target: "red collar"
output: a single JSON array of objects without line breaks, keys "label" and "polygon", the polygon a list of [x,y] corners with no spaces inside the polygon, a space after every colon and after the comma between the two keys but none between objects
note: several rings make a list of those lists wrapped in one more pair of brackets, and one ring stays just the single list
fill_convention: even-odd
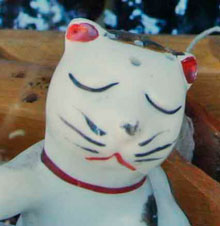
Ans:
[{"label": "red collar", "polygon": [[101,186],[91,184],[78,180],[75,178],[71,176],[66,173],[61,169],[50,159],[46,153],[47,152],[43,149],[42,153],[41,154],[41,160],[47,168],[51,171],[57,176],[63,180],[69,183],[82,188],[90,190],[96,192],[110,194],[117,194],[129,192],[137,189],[143,185],[146,180],[146,176],[141,180],[137,183],[129,186],[116,188],[103,187]]}]

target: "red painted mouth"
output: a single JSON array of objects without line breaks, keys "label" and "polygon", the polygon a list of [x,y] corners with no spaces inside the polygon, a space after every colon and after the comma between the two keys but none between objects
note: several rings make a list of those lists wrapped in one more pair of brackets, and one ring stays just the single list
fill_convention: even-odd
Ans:
[{"label": "red painted mouth", "polygon": [[86,160],[91,160],[91,161],[95,160],[99,161],[103,161],[111,159],[112,157],[116,157],[117,160],[119,164],[120,164],[133,171],[137,170],[136,169],[136,168],[126,161],[124,160],[120,153],[114,153],[113,155],[106,157],[86,157]]}]

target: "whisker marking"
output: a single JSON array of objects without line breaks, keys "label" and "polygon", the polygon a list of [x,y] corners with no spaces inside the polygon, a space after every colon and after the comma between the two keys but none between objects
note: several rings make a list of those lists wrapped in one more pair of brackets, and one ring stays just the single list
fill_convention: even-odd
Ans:
[{"label": "whisker marking", "polygon": [[147,159],[143,159],[135,160],[135,162],[145,162],[148,161],[146,162],[150,161],[154,161],[162,159],[163,158],[149,158]]},{"label": "whisker marking", "polygon": [[156,148],[148,152],[135,154],[135,157],[144,157],[149,155],[163,150],[169,147],[173,144],[173,142],[168,144],[167,144]]},{"label": "whisker marking", "polygon": [[148,144],[152,141],[158,136],[164,132],[165,131],[162,131],[156,134],[150,138],[138,144],[138,145],[142,147]]},{"label": "whisker marking", "polygon": [[86,151],[87,151],[98,154],[99,152],[95,150],[81,146],[77,144],[75,144],[76,146]]},{"label": "whisker marking", "polygon": [[85,139],[91,143],[92,143],[94,144],[103,147],[101,146],[106,146],[105,144],[98,142],[92,139],[84,134],[74,126],[68,122],[62,117],[60,116],[61,121],[65,124],[70,128],[72,129]]}]

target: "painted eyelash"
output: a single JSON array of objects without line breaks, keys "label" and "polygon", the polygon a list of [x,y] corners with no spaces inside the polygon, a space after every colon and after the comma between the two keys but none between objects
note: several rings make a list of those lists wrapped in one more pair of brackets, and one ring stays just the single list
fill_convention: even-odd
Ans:
[{"label": "painted eyelash", "polygon": [[174,114],[179,111],[182,107],[183,106],[180,106],[173,110],[167,110],[161,107],[154,103],[148,95],[149,94],[145,94],[145,96],[149,103],[155,108],[161,112],[167,114]]},{"label": "painted eyelash", "polygon": [[102,92],[114,86],[120,84],[116,82],[117,83],[112,83],[106,86],[99,88],[92,88],[84,85],[77,80],[73,75],[73,74],[70,73],[68,74],[70,79],[77,87],[87,91],[94,92]]},{"label": "painted eyelash", "polygon": [[106,132],[105,132],[99,128],[85,115],[84,116],[86,121],[91,130],[97,135],[99,136],[103,136],[106,135]]}]

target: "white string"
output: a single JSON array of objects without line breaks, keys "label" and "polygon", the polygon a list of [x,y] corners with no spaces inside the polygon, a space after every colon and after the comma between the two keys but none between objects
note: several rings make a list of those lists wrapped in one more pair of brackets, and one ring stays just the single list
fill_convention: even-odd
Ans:
[{"label": "white string", "polygon": [[212,33],[216,32],[220,32],[220,26],[216,26],[211,28],[210,28],[204,31],[195,37],[189,45],[186,50],[186,52],[191,53],[192,51],[192,50],[197,43],[202,39],[206,37]]}]

